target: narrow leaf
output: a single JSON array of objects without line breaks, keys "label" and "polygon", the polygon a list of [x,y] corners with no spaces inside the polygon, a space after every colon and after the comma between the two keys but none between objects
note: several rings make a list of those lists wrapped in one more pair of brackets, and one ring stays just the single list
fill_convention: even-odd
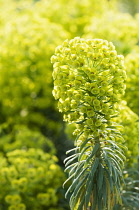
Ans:
[{"label": "narrow leaf", "polygon": [[66,167],[75,160],[76,160],[79,155],[76,155],[76,156],[68,160],[66,164],[65,165]]},{"label": "narrow leaf", "polygon": [[100,164],[99,163],[98,172],[97,170],[98,182],[97,183],[98,191],[101,191],[102,186],[103,182],[103,178],[104,174],[102,165]]},{"label": "narrow leaf", "polygon": [[83,190],[82,188],[86,187],[85,186],[85,181],[87,178],[88,174],[86,174],[78,184],[75,189],[73,193],[72,194],[71,198],[70,199],[71,207],[74,208],[74,207],[77,203],[78,199],[79,201],[80,195]]},{"label": "narrow leaf", "polygon": [[94,179],[93,178],[96,171],[98,167],[99,163],[99,158],[96,158],[90,171],[90,173],[88,177],[88,179],[86,184],[87,188],[86,186],[86,191],[85,198],[86,207],[87,209],[88,205],[91,195],[92,187],[93,189]]},{"label": "narrow leaf", "polygon": [[78,156],[77,154],[74,154],[70,156],[66,158],[65,157],[64,164],[70,159],[73,157]]},{"label": "narrow leaf", "polygon": [[88,142],[88,141],[92,139],[93,138],[87,138],[82,144],[80,148],[80,152]]},{"label": "narrow leaf", "polygon": [[82,150],[82,151],[79,156],[79,161],[80,161],[86,150],[90,148],[92,146],[88,146],[86,147]]},{"label": "narrow leaf", "polygon": [[74,148],[70,150],[67,151],[66,154],[70,154],[69,153],[79,149],[81,147],[77,147],[75,148]]},{"label": "narrow leaf", "polygon": [[96,143],[90,156],[86,159],[86,163],[88,163],[90,160],[96,153],[100,147],[101,146],[97,143]]}]

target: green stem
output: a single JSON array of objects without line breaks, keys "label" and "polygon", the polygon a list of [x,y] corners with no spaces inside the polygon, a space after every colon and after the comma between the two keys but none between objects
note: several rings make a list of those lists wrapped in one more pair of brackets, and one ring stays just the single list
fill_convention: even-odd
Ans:
[{"label": "green stem", "polygon": [[99,144],[99,148],[96,154],[96,157],[100,158],[102,149],[101,148],[99,137],[96,137],[95,140],[95,145],[96,143]]}]

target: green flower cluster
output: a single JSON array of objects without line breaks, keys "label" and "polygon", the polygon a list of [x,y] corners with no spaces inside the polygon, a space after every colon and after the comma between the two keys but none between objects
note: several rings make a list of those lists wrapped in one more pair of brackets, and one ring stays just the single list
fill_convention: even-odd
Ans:
[{"label": "green flower cluster", "polygon": [[[56,112],[56,106],[51,93],[52,91],[52,66],[50,62],[50,59],[56,46],[69,37],[68,32],[64,31],[63,27],[57,24],[50,22],[46,17],[41,17],[41,11],[32,7],[30,1],[30,6],[24,8],[22,4],[20,5],[22,1],[17,4],[12,0],[11,13],[14,18],[11,18],[7,15],[4,19],[4,24],[0,24],[1,44],[0,56],[1,60],[0,67],[0,85],[1,93],[0,102],[2,115],[1,116],[0,123],[6,122],[12,127],[15,122],[18,124],[24,124],[35,129],[45,130],[46,136],[54,134],[57,135],[61,126],[60,122],[54,123],[58,121],[55,114],[51,114]],[[19,12],[21,6],[21,12]]]},{"label": "green flower cluster", "polygon": [[57,160],[56,156],[53,156],[47,153],[45,153],[41,150],[32,148],[27,151],[25,150],[15,150],[6,154],[6,158],[2,156],[0,158],[0,189],[1,187],[0,198],[1,208],[11,210],[23,210],[32,208],[33,209],[50,209],[53,207],[59,209],[57,203],[59,198],[58,197],[57,190],[61,185],[64,179],[64,175],[59,166],[56,164]]},{"label": "green flower cluster", "polygon": [[[137,163],[137,158],[139,151],[139,140],[138,136],[139,126],[139,121],[138,123],[139,118],[137,114],[134,113],[127,105],[126,101],[122,101],[119,105],[119,114],[113,119],[114,121],[123,126],[118,127],[118,131],[119,129],[123,135],[124,139],[124,140],[123,144],[129,149],[125,151],[126,161],[127,161],[127,165],[131,167],[136,161]],[[75,123],[73,124],[66,124],[66,133],[70,139],[74,140],[74,136],[72,134],[76,128],[76,124]],[[132,142],[131,140],[132,138]]]},{"label": "green flower cluster", "polygon": [[136,19],[129,14],[125,13],[122,13],[110,11],[105,13],[105,17],[104,15],[103,18],[95,17],[96,18],[92,17],[91,25],[90,23],[84,30],[85,34],[84,37],[89,38],[96,38],[106,39],[114,44],[118,53],[121,53],[125,55],[131,52],[134,45],[135,46],[138,42],[139,37],[138,34],[138,23]]},{"label": "green flower cluster", "polygon": [[[139,119],[138,115],[133,112],[127,105],[125,101],[122,101],[122,102],[119,107],[119,114],[115,119],[115,121],[121,125],[123,126],[121,127],[119,127],[119,129],[123,135],[125,142],[124,140],[124,144],[128,149],[129,150],[125,151],[125,155],[127,159],[127,165],[131,166],[129,167],[133,166],[134,163],[137,162],[137,157],[139,153],[139,139],[138,135],[139,129]],[[132,142],[131,140],[132,138]]]},{"label": "green flower cluster", "polygon": [[[111,8],[114,10],[116,9],[114,1],[110,2],[106,0],[92,0],[81,0],[83,1],[76,0],[72,0],[68,1],[62,0],[56,1],[58,0],[51,0],[47,1],[45,0],[41,0],[36,3],[35,8],[37,11],[38,9],[41,11],[41,15],[43,16],[47,16],[47,18],[51,21],[59,24],[60,23],[64,28],[65,29],[70,32],[71,37],[80,36],[84,33],[84,29],[87,24],[90,23],[91,17],[99,16],[99,18]],[[61,16],[61,12],[62,10],[62,14]]]},{"label": "green flower cluster", "polygon": [[10,210],[17,210],[15,209],[20,210],[26,210],[26,206],[22,203],[21,204],[21,200],[22,200],[20,195],[16,194],[12,195],[7,195],[5,198],[6,203],[10,204],[9,208],[7,209]]},{"label": "green flower cluster", "polygon": [[58,106],[60,112],[64,112],[64,120],[70,123],[77,123],[77,129],[75,130],[75,134],[79,134],[82,130],[84,133],[82,138],[86,139],[87,136],[92,135],[97,136],[101,135],[103,130],[105,132],[107,127],[111,125],[110,118],[117,113],[116,108],[116,104],[119,100],[122,93],[124,93],[125,87],[124,83],[126,76],[123,57],[124,56],[118,55],[113,44],[105,40],[97,39],[85,39],[77,37],[69,41],[68,40],[64,41],[62,45],[58,46],[55,51],[55,55],[51,57],[51,62],[54,63],[53,68],[54,87],[53,94],[55,99],[59,99]]},{"label": "green flower cluster", "polygon": [[127,79],[126,86],[127,86],[124,99],[127,101],[127,105],[137,114],[139,115],[139,82],[139,47],[135,48],[135,52],[133,49],[133,52],[130,54],[126,56],[125,60],[125,64],[127,68]]},{"label": "green flower cluster", "polygon": [[15,125],[13,128],[12,132],[8,133],[7,128],[7,127],[4,123],[1,127],[0,138],[0,151],[4,153],[15,150],[16,149],[20,149],[37,148],[41,148],[43,151],[48,152],[53,155],[54,154],[56,153],[56,150],[52,141],[51,141],[43,135],[38,131],[33,131],[26,126],[24,125]]}]

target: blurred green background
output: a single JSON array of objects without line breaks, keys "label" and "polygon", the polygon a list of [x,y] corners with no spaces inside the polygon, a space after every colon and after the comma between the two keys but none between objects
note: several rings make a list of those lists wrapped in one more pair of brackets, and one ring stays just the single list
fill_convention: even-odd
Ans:
[{"label": "blurred green background", "polygon": [[58,111],[57,104],[52,95],[53,84],[52,77],[52,66],[50,59],[54,52],[56,46],[60,44],[66,39],[70,39],[76,36],[87,38],[99,38],[106,39],[113,42],[119,54],[125,55],[125,62],[127,70],[127,90],[122,102],[120,114],[117,119],[124,127],[122,131],[125,138],[125,145],[129,148],[126,153],[127,161],[125,175],[128,178],[128,170],[132,170],[133,177],[139,180],[137,172],[138,167],[139,141],[139,124],[138,120],[139,110],[139,15],[139,0],[72,0],[68,1],[62,0],[0,0],[0,108],[1,112],[0,117],[0,185],[1,189],[0,196],[0,210],[22,210],[31,208],[34,210],[69,210],[68,203],[64,198],[64,191],[61,186],[65,179],[63,160],[66,156],[65,152],[74,146],[72,131],[75,125],[70,126],[63,123],[62,116]]}]

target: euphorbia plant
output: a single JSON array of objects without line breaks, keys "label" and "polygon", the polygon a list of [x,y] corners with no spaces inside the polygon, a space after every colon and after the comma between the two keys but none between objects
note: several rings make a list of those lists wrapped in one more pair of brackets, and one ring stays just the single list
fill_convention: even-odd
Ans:
[{"label": "euphorbia plant", "polygon": [[114,203],[121,203],[121,195],[120,187],[122,179],[122,169],[124,162],[124,158],[122,144],[123,139],[121,134],[118,129],[118,125],[113,119],[118,113],[118,103],[122,94],[124,94],[125,87],[124,82],[126,77],[124,63],[124,59],[122,55],[118,55],[113,44],[105,40],[99,39],[85,39],[77,37],[71,40],[65,40],[62,45],[58,46],[55,51],[55,55],[52,56],[51,61],[53,64],[54,72],[53,70],[54,87],[53,94],[55,98],[59,100],[58,105],[59,111],[64,113],[64,120],[69,123],[75,123],[76,127],[74,134],[76,135],[75,148],[74,148],[66,153],[68,154],[74,151],[74,153],[65,159],[66,170],[69,174],[69,177],[66,182],[71,180],[71,184],[66,193],[66,197],[69,198],[70,207],[72,210],[103,209],[113,209]]}]

